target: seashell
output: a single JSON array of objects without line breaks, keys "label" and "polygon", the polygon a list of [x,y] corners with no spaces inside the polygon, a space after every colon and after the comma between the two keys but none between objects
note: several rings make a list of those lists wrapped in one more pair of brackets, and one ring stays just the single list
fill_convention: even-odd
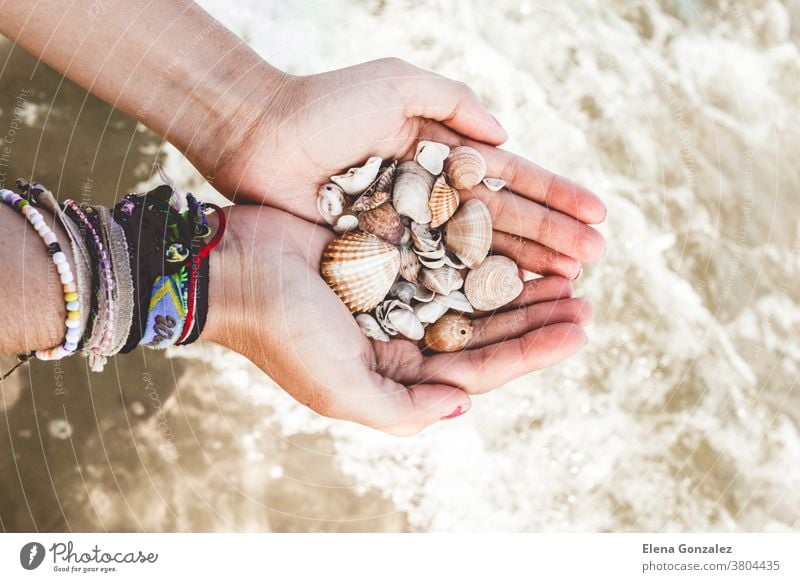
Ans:
[{"label": "seashell", "polygon": [[440,242],[440,245],[437,249],[429,251],[420,251],[414,250],[415,254],[421,259],[443,259],[446,253],[446,250]]},{"label": "seashell", "polygon": [[417,289],[414,295],[413,299],[420,302],[425,303],[431,302],[436,296],[435,292],[429,289],[423,285],[417,285]]},{"label": "seashell", "polygon": [[354,214],[342,214],[337,220],[333,227],[334,231],[340,234],[352,231],[357,229],[359,225],[359,220]]},{"label": "seashell", "polygon": [[488,209],[484,203],[477,199],[471,199],[464,203],[447,223],[445,229],[445,244],[463,263],[468,268],[476,268],[487,256],[491,246],[492,238],[492,221]]},{"label": "seashell", "polygon": [[419,252],[428,252],[438,250],[441,245],[442,233],[437,230],[431,230],[423,225],[412,221],[411,228],[411,237],[415,249]]},{"label": "seashell", "polygon": [[416,285],[407,281],[399,280],[392,286],[389,292],[391,296],[395,297],[404,303],[410,304],[414,295],[416,292]]},{"label": "seashell", "polygon": [[407,247],[400,247],[399,251],[400,253],[400,275],[407,281],[415,284],[420,268],[420,262],[415,252],[411,249]]},{"label": "seashell", "polygon": [[375,318],[371,315],[364,313],[355,316],[356,321],[364,334],[369,338],[384,342],[388,342],[390,339],[389,335],[383,331]]},{"label": "seashell", "polygon": [[464,289],[467,298],[474,308],[483,311],[492,311],[507,304],[519,296],[523,289],[523,282],[519,276],[518,266],[510,259],[503,256],[495,255],[486,258],[480,266],[467,274]]},{"label": "seashell", "polygon": [[351,210],[355,212],[360,212],[370,210],[379,206],[390,199],[391,195],[394,178],[398,163],[395,161],[388,166],[381,170],[376,179],[358,199],[351,205]]},{"label": "seashell", "polygon": [[464,293],[460,291],[454,291],[447,295],[437,295],[433,301],[450,309],[466,313],[471,313],[475,311]]},{"label": "seashell", "polygon": [[444,267],[433,269],[423,268],[420,273],[418,281],[424,286],[438,294],[447,295],[453,291],[462,288],[464,281],[459,271],[450,267]]},{"label": "seashell", "polygon": [[337,294],[352,312],[365,312],[371,310],[383,300],[395,281],[400,265],[399,251],[392,245],[369,233],[357,232],[348,232],[340,238],[332,240],[323,252],[321,272],[325,281]]},{"label": "seashell", "polygon": [[431,213],[428,203],[429,198],[435,179],[429,172],[413,161],[405,161],[398,166],[393,189],[393,203],[397,212],[403,216],[407,216],[416,222],[422,224],[428,224],[431,219]]},{"label": "seashell", "polygon": [[358,223],[359,227],[362,231],[369,232],[388,242],[394,244],[398,244],[402,238],[405,228],[399,215],[395,210],[390,203],[385,203],[378,207],[361,213],[358,217]]},{"label": "seashell", "polygon": [[443,257],[436,259],[429,259],[421,257],[420,256],[419,261],[422,266],[431,269],[438,269],[446,266],[446,259]]},{"label": "seashell", "polygon": [[454,352],[463,349],[469,342],[473,335],[473,321],[462,314],[448,313],[427,328],[422,344],[423,348],[439,352]]},{"label": "seashell", "polygon": [[418,143],[414,159],[417,163],[433,175],[438,175],[442,173],[444,164],[444,160],[448,157],[450,150],[449,146],[436,142],[423,140]]},{"label": "seashell", "polygon": [[445,264],[449,266],[460,270],[465,268],[465,266],[461,260],[453,253],[451,251],[447,250],[445,254],[444,259]]},{"label": "seashell", "polygon": [[331,181],[340,186],[346,194],[351,195],[359,194],[366,190],[375,179],[382,163],[382,159],[378,156],[374,156],[369,158],[363,166],[351,168],[344,174],[331,177]]},{"label": "seashell", "polygon": [[319,212],[328,224],[332,225],[336,223],[338,217],[343,213],[346,199],[343,191],[337,184],[329,183],[322,186],[318,192],[317,206]]},{"label": "seashell", "polygon": [[418,318],[423,323],[434,323],[448,311],[448,307],[438,302],[434,299],[434,301],[427,303],[419,303],[414,306],[414,311]]},{"label": "seashell", "polygon": [[445,162],[444,167],[444,171],[451,186],[459,190],[472,188],[479,183],[485,176],[487,169],[486,163],[482,155],[474,148],[467,146],[458,146],[452,150]]},{"label": "seashell", "polygon": [[411,240],[411,230],[407,225],[404,229],[404,232],[400,242],[401,245],[407,245]]},{"label": "seashell", "polygon": [[421,323],[414,313],[410,305],[396,299],[382,302],[376,310],[376,319],[382,329],[389,335],[396,335],[399,333],[410,339],[417,340],[421,339],[425,333]]},{"label": "seashell", "polygon": [[498,178],[484,178],[483,183],[488,189],[494,192],[498,192],[499,191],[506,186],[506,181]]},{"label": "seashell", "polygon": [[432,218],[430,224],[430,228],[437,228],[447,222],[456,211],[460,202],[459,192],[454,188],[448,185],[443,177],[439,177],[436,181],[432,190],[429,202]]}]

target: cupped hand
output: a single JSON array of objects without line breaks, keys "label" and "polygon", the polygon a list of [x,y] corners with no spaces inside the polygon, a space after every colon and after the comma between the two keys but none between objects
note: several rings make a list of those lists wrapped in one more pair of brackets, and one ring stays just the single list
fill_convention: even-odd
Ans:
[{"label": "cupped hand", "polygon": [[411,435],[442,419],[466,412],[471,406],[470,395],[489,391],[515,378],[560,361],[580,349],[587,341],[582,326],[592,318],[591,308],[583,301],[571,298],[570,281],[556,275],[527,282],[522,294],[501,312],[475,316],[473,339],[464,351],[451,354],[424,355],[414,342],[396,338],[387,343],[366,339],[347,308],[318,275],[323,248],[334,235],[325,228],[274,209],[257,206],[235,206],[228,209],[228,232],[221,247],[212,256],[209,319],[202,338],[229,347],[253,361],[299,402],[324,415],[363,424],[396,435]]},{"label": "cupped hand", "polygon": [[317,189],[332,176],[362,163],[373,154],[388,159],[412,157],[418,140],[429,139],[453,145],[464,144],[477,148],[488,161],[488,176],[503,178],[509,189],[494,194],[481,185],[464,195],[485,200],[495,221],[494,251],[509,255],[528,271],[576,278],[580,272],[580,262],[598,259],[604,251],[603,236],[587,225],[603,221],[606,209],[598,197],[582,186],[554,174],[525,159],[495,147],[506,140],[506,132],[484,108],[472,91],[465,85],[428,72],[396,59],[383,59],[340,70],[303,77],[282,77],[275,90],[252,96],[247,106],[233,107],[229,124],[237,131],[221,132],[217,139],[199,139],[186,153],[220,190],[232,196],[235,202],[254,202],[285,210],[311,221],[321,221],[316,209]]}]

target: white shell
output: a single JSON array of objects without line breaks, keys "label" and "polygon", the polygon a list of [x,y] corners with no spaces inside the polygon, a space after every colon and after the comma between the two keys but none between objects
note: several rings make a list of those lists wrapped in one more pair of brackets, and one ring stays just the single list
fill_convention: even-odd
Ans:
[{"label": "white shell", "polygon": [[438,294],[447,295],[463,286],[464,281],[459,271],[450,267],[444,267],[433,269],[424,268],[420,270],[419,281],[424,286]]},{"label": "white shell", "polygon": [[339,217],[333,227],[334,231],[340,234],[356,230],[359,224],[358,218],[354,215],[350,214],[344,214]]},{"label": "white shell", "polygon": [[488,189],[494,192],[498,192],[499,191],[506,186],[506,181],[498,178],[484,178],[483,183]]},{"label": "white shell", "polygon": [[318,211],[328,224],[332,225],[335,224],[338,218],[344,211],[346,199],[343,191],[337,184],[329,183],[324,185],[319,189],[317,203]]},{"label": "white shell", "polygon": [[421,224],[412,221],[411,230],[411,237],[414,247],[417,252],[428,252],[437,250],[441,247],[442,233],[437,230],[432,230]]},{"label": "white shell", "polygon": [[424,327],[414,312],[403,309],[400,309],[389,312],[388,319],[400,334],[411,340],[417,341],[423,338],[425,334]]},{"label": "white shell", "polygon": [[420,302],[427,303],[432,301],[436,297],[435,292],[420,284],[421,285],[417,285],[417,289],[414,295],[413,299]]},{"label": "white shell", "polygon": [[388,342],[390,338],[381,328],[376,319],[371,315],[363,313],[355,317],[357,323],[365,335],[369,338],[384,342]]},{"label": "white shell", "polygon": [[434,301],[427,303],[419,303],[414,306],[414,312],[422,323],[434,323],[448,311],[448,307],[438,302],[434,298]]},{"label": "white shell", "polygon": [[363,166],[351,168],[344,174],[330,177],[332,181],[341,187],[346,194],[351,195],[359,194],[368,188],[375,179],[380,169],[382,158],[374,156],[369,158]]},{"label": "white shell", "polygon": [[410,218],[417,223],[424,224],[431,223],[431,212],[428,205],[429,197],[436,178],[414,161],[405,161],[398,166],[393,189],[392,200],[394,207],[399,214]]},{"label": "white shell", "polygon": [[445,244],[463,263],[468,268],[477,268],[488,254],[492,243],[492,220],[488,209],[484,203],[477,198],[473,198],[464,203],[447,223],[445,227]]},{"label": "white shell", "polygon": [[444,306],[449,309],[466,313],[470,313],[474,312],[474,308],[469,302],[465,294],[460,291],[454,291],[447,295],[438,295],[434,298],[434,302]]},{"label": "white shell", "polygon": [[512,260],[504,256],[495,255],[487,257],[479,267],[470,271],[467,275],[464,287],[465,295],[474,308],[483,311],[492,311],[509,303],[519,296],[523,290],[524,285],[519,275],[519,268]]},{"label": "white shell", "polygon": [[402,280],[395,282],[388,294],[395,297],[404,303],[410,304],[414,295],[416,292],[416,286],[412,283]]},{"label": "white shell", "polygon": [[414,159],[418,164],[434,175],[438,175],[442,173],[444,165],[444,161],[448,156],[450,152],[449,146],[436,142],[423,140],[418,143]]}]

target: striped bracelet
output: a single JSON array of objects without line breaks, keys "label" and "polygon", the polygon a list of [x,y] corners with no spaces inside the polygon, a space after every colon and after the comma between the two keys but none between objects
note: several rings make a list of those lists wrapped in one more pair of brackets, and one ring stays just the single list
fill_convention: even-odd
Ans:
[{"label": "striped bracelet", "polygon": [[10,190],[2,189],[0,193],[0,200],[13,208],[25,217],[43,240],[48,249],[48,253],[57,269],[63,289],[67,315],[65,323],[67,329],[63,344],[52,348],[35,352],[36,357],[41,360],[57,360],[70,355],[76,351],[81,337],[81,321],[80,300],[73,274],[68,260],[61,248],[54,232],[47,224],[43,215],[26,199]]}]

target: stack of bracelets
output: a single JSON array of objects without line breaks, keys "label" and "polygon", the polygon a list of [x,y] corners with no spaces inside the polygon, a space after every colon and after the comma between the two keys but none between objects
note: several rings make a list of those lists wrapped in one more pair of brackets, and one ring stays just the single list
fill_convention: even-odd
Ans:
[{"label": "stack of bracelets", "polygon": [[[189,345],[198,339],[205,325],[208,310],[209,254],[219,244],[225,231],[225,216],[216,205],[201,202],[191,194],[182,194],[166,184],[144,194],[129,194],[112,209],[67,200],[60,205],[51,192],[39,184],[18,180],[19,193],[0,188],[0,201],[20,212],[40,236],[59,275],[66,308],[66,336],[59,346],[18,356],[20,364],[34,357],[43,360],[58,360],[77,352],[87,357],[92,371],[102,371],[109,357],[130,352],[139,345],[160,349],[173,345]],[[62,225],[67,234],[75,265],[74,272],[54,231],[38,208],[48,209]],[[210,211],[217,211],[218,226],[211,241],[205,242],[213,233],[207,219]]]}]

